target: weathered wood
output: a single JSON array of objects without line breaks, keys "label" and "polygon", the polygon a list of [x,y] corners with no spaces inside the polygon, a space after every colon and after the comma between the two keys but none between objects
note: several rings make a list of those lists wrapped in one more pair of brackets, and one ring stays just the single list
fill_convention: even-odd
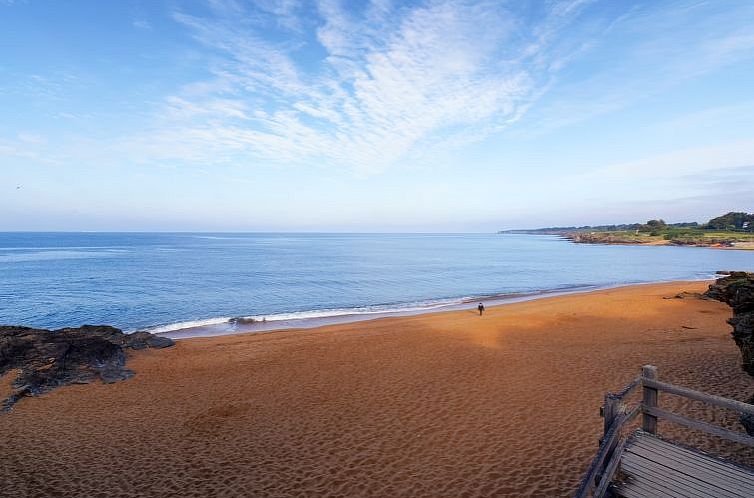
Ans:
[{"label": "weathered wood", "polygon": [[600,478],[599,484],[593,494],[594,498],[602,498],[610,485],[614,475],[620,464],[620,456],[623,452],[626,443],[626,439],[622,439],[613,450],[614,457],[609,460],[607,465],[601,475]]},{"label": "weathered wood", "polygon": [[657,417],[649,413],[646,409],[657,407],[658,401],[658,390],[647,385],[647,380],[657,380],[657,370],[656,366],[646,365],[642,369],[642,387],[643,391],[642,404],[642,429],[651,434],[656,434],[657,430]]},{"label": "weathered wood", "polygon": [[618,412],[620,403],[620,399],[611,393],[607,392],[604,397],[603,414],[603,434],[607,434]]},{"label": "weathered wood", "polygon": [[686,475],[707,482],[719,482],[721,488],[733,493],[743,493],[754,489],[754,484],[747,480],[743,472],[735,474],[728,473],[718,465],[710,465],[710,457],[702,457],[707,460],[700,463],[686,461],[684,455],[661,452],[643,447],[634,446],[627,449],[626,452],[646,459],[667,467],[673,468]]},{"label": "weathered wood", "polygon": [[[655,455],[655,458],[661,459],[665,458],[673,460],[683,460],[686,466],[702,473],[709,471],[709,455],[699,452],[693,451],[694,455],[690,455],[691,451],[684,451],[679,447],[674,445],[666,446],[658,446],[651,444],[637,443],[630,448],[631,452],[643,455]],[[737,481],[744,483],[749,486],[754,486],[754,476],[746,470],[733,466],[728,462],[718,460],[719,465],[715,465],[715,473]]]},{"label": "weathered wood", "polygon": [[640,413],[641,409],[641,404],[637,403],[635,406],[626,412],[625,413],[626,417],[624,421],[624,424],[628,424]]},{"label": "weathered wood", "polygon": [[[647,447],[653,451],[661,453],[670,451],[672,454],[681,455],[686,461],[697,462],[705,466],[710,455],[695,449],[689,448],[662,440],[656,437],[641,437],[633,447]],[[734,474],[736,479],[748,481],[754,487],[754,470],[722,459],[717,459],[719,468],[722,468],[724,472]]]},{"label": "weathered wood", "polygon": [[677,472],[673,469],[659,465],[647,460],[624,458],[621,463],[621,469],[625,473],[633,476],[634,485],[639,489],[644,483],[640,481],[650,482],[657,486],[661,486],[671,490],[667,493],[686,498],[742,498],[742,496],[722,490],[713,484],[698,481],[689,476]]},{"label": "weathered wood", "polygon": [[[588,496],[595,487],[595,480],[605,466],[604,463],[615,443],[619,438],[621,434],[621,430],[626,418],[626,414],[619,414],[614,421],[607,433],[603,438],[597,454],[591,463],[580,483],[579,487],[574,494],[574,498],[584,498]],[[616,459],[620,455],[611,455]]]},{"label": "weathered wood", "polygon": [[622,399],[627,396],[641,384],[642,380],[641,375],[632,381],[622,389],[620,391],[612,393],[616,398]]},{"label": "weathered wood", "polygon": [[[619,392],[606,394],[601,412],[604,418],[603,433],[599,450],[574,496],[580,498],[589,496],[600,497],[611,491],[626,497],[725,498],[754,497],[754,470],[736,465],[692,449],[688,449],[656,437],[658,418],[726,439],[754,447],[754,437],[664,410],[658,407],[660,391],[754,416],[754,405],[732,400],[659,381],[656,367],[647,365],[642,368],[642,375]],[[622,430],[638,413],[642,413],[642,429],[627,442],[621,436]],[[642,388],[642,401],[628,411],[622,401],[640,384]],[[618,468],[631,477],[626,482],[612,483]]]},{"label": "weathered wood", "polygon": [[734,465],[729,462],[696,450],[681,447],[676,444],[646,433],[638,432],[628,440],[622,459],[622,468],[625,473],[632,474],[632,484],[642,480],[641,486],[651,483],[655,486],[663,486],[673,482],[673,492],[685,488],[687,495],[730,497],[747,497],[754,496],[754,470]]},{"label": "weathered wood", "polygon": [[643,384],[658,390],[683,397],[733,410],[743,414],[748,414],[754,416],[754,405],[735,400],[708,394],[681,386],[677,386],[649,378],[644,380]]},{"label": "weathered wood", "polygon": [[742,433],[732,431],[704,422],[693,419],[654,407],[644,407],[643,411],[645,415],[653,416],[655,419],[662,418],[683,426],[701,431],[742,444],[754,447],[754,437],[749,436]]},{"label": "weathered wood", "polygon": [[678,483],[673,482],[672,480],[659,478],[654,472],[645,472],[643,468],[629,464],[625,466],[625,460],[621,458],[621,474],[628,478],[625,482],[618,483],[615,487],[619,496],[643,496],[657,494],[668,497],[677,498],[688,498],[694,494],[686,493],[678,487]]}]

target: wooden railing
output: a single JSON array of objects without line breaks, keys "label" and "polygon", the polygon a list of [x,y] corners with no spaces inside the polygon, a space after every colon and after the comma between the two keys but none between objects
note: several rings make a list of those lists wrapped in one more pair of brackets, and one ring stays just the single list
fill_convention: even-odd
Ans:
[{"label": "wooden railing", "polygon": [[[626,442],[621,432],[638,414],[642,416],[642,430],[651,434],[657,434],[657,420],[661,419],[736,442],[754,447],[754,437],[697,420],[659,408],[659,391],[736,411],[740,414],[754,416],[754,405],[730,399],[659,381],[656,367],[649,365],[643,367],[641,375],[617,393],[606,392],[601,412],[604,419],[604,434],[597,454],[590,464],[577,490],[574,494],[574,498],[599,497],[604,495],[620,462],[620,455]],[[642,387],[642,400],[630,409],[625,402],[626,398],[638,387]]]}]

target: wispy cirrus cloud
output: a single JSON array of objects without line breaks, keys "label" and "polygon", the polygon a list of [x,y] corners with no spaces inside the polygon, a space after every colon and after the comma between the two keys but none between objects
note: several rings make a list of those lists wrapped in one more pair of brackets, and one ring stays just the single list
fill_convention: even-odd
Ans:
[{"label": "wispy cirrus cloud", "polygon": [[727,66],[754,59],[754,29],[748,20],[754,18],[754,4],[735,2],[694,2],[678,0],[668,2],[638,3],[613,19],[601,37],[589,40],[594,56],[588,59],[589,66],[582,69],[584,75],[558,85],[557,97],[551,95],[539,108],[526,130],[520,132],[527,136],[538,135],[636,105],[646,98],[667,92],[678,86]]},{"label": "wispy cirrus cloud", "polygon": [[174,20],[186,28],[205,49],[212,51],[211,77],[187,86],[163,102],[159,127],[130,144],[149,157],[211,162],[243,158],[280,163],[312,163],[373,171],[435,151],[477,140],[519,119],[546,88],[553,74],[564,65],[572,44],[562,33],[590,1],[551,2],[533,21],[495,1],[432,1],[411,6],[395,6],[387,0],[374,0],[360,11],[348,10],[340,1],[322,0],[313,8],[291,1],[281,3],[261,2],[250,8],[239,2],[212,0],[211,14],[202,16],[182,11],[174,12]]}]

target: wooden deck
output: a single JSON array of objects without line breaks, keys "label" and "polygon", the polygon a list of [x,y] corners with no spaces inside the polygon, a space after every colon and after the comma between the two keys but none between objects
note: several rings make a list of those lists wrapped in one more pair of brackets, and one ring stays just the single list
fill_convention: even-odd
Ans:
[{"label": "wooden deck", "polygon": [[740,467],[706,454],[694,450],[681,447],[645,432],[640,431],[629,438],[621,454],[612,456],[619,459],[618,469],[610,490],[617,496],[628,498],[674,497],[744,498],[754,497],[754,471]]},{"label": "wooden deck", "polygon": [[[604,419],[604,433],[597,452],[574,494],[575,498],[599,498],[607,496],[633,497],[708,498],[754,498],[754,469],[742,467],[705,453],[685,447],[657,436],[658,419],[754,448],[754,436],[711,424],[660,408],[660,392],[693,400],[748,416],[754,416],[754,405],[659,381],[656,367],[648,365],[642,368],[642,374],[620,391],[606,394],[601,413]],[[637,417],[641,417],[641,428],[632,435],[625,434],[630,423]],[[641,388],[641,400],[631,408],[628,403],[628,396]]]}]

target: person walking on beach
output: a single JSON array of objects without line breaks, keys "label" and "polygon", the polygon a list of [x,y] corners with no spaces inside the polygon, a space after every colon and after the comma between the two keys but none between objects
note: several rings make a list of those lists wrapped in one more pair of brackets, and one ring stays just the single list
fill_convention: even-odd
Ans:
[{"label": "person walking on beach", "polygon": [[482,316],[485,309],[484,305],[481,303],[480,302],[477,308],[479,312],[479,315]]}]

